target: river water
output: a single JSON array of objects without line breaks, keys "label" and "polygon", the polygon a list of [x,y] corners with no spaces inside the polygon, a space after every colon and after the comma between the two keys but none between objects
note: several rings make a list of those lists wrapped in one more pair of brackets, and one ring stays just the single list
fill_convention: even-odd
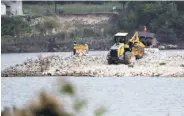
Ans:
[{"label": "river water", "polygon": [[[97,77],[93,77],[89,78],[83,77],[62,77],[64,78],[70,80],[77,88],[78,92],[82,98],[88,99],[88,105],[83,112],[83,116],[84,115],[92,116],[93,112],[96,108],[102,104],[106,107],[108,111],[104,116],[184,116],[184,78],[170,78],[168,77],[164,78],[142,77],[118,77],[120,78],[110,77],[103,78]],[[58,81],[61,77],[33,77],[29,78],[19,77],[14,77],[12,78],[2,78],[1,87],[2,87],[1,100],[1,105],[2,107],[15,105],[21,107],[30,100],[35,99],[41,89],[45,89],[49,92],[58,96],[66,103],[70,103],[67,97],[64,97],[59,94],[58,89],[59,85]],[[30,54],[2,54],[2,63],[1,67],[3,69],[13,64],[21,63],[28,58],[37,58],[41,53],[34,53]],[[42,53],[42,55],[44,56],[54,54],[58,54],[64,56],[68,56],[72,53]],[[90,55],[104,54],[104,52],[94,52]]]}]

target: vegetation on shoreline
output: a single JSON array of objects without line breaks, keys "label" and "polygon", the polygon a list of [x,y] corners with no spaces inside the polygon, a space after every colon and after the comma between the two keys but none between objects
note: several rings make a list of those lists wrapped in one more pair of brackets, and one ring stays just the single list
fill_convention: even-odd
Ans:
[{"label": "vegetation on shoreline", "polygon": [[[9,21],[8,25],[2,25],[2,51],[3,53],[10,52],[38,52],[59,51],[71,51],[72,49],[72,45],[74,40],[78,42],[84,42],[88,41],[90,46],[94,47],[89,47],[95,50],[103,49],[107,49],[111,44],[112,34],[112,29],[116,28],[116,25],[109,24],[105,23],[104,24],[102,23],[98,25],[82,24],[79,22],[67,23],[63,24],[59,21],[63,19],[60,17],[53,17],[49,16],[39,17],[22,17],[17,16],[13,17],[2,17],[2,22],[7,22],[7,20]],[[10,21],[9,19],[19,19],[19,22],[31,26],[24,26],[20,27],[17,22],[17,20]],[[93,45],[97,43],[98,42],[98,46],[94,46]],[[14,33],[14,31],[15,30],[18,32]],[[103,27],[103,33],[101,30]],[[41,22],[36,22],[38,20]],[[10,27],[12,29],[9,31]],[[6,27],[8,26],[9,28]],[[18,28],[17,30],[15,29]]]},{"label": "vegetation on shoreline", "polygon": [[[103,50],[107,49],[111,44],[106,45],[105,41],[106,42],[111,43],[113,34],[119,31],[125,30],[131,34],[136,30],[143,30],[143,26],[145,25],[149,31],[154,33],[158,36],[156,37],[161,43],[178,44],[183,47],[184,41],[184,32],[182,31],[184,28],[184,10],[182,7],[183,2],[162,2],[158,1],[150,2],[134,2],[130,1],[122,2],[91,2],[87,3],[79,2],[80,3],[74,2],[75,3],[66,2],[66,3],[58,1],[55,10],[55,3],[39,2],[27,2],[23,3],[23,7],[25,11],[27,11],[28,15],[21,17],[2,17],[2,52],[34,52],[55,51],[48,48],[49,45],[52,49],[60,47],[59,51],[69,51],[73,48],[71,48],[73,40],[80,42],[82,37],[82,41],[86,41],[90,42],[90,48],[93,49]],[[72,21],[63,26],[66,23],[62,21],[65,16],[58,15],[59,11],[57,11],[62,9],[64,13],[78,13],[105,12],[111,12],[118,11],[119,15],[116,16],[112,21],[108,21],[104,23],[103,21],[97,24],[86,24],[76,21]],[[52,39],[57,38],[56,43],[50,43],[48,39]],[[95,48],[97,40],[101,46],[107,46],[105,47]],[[111,9],[115,8],[115,10]]]},{"label": "vegetation on shoreline", "polygon": [[[77,3],[71,4],[70,3],[62,4],[59,2],[57,2],[57,10],[58,14],[62,9],[62,12],[67,13],[89,13],[93,12],[97,13],[106,12],[111,12],[113,11],[113,7],[115,6],[119,8],[122,7],[120,6],[122,5],[117,2],[112,2],[100,4],[85,4],[85,5],[81,3]],[[24,12],[25,12],[32,15],[51,15],[55,14],[55,4],[53,2],[47,3],[49,4],[45,3],[41,2],[43,3],[33,4],[29,4],[27,3],[23,4],[23,6]]]}]

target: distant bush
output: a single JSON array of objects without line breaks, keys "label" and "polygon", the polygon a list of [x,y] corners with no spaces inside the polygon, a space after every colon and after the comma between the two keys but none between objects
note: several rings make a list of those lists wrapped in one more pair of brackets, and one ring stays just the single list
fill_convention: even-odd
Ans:
[{"label": "distant bush", "polygon": [[94,36],[94,32],[93,29],[89,28],[84,28],[83,31],[83,37],[85,37]]},{"label": "distant bush", "polygon": [[49,18],[45,18],[43,24],[44,22],[44,24],[47,29],[51,29],[56,28],[59,26],[59,19],[56,17],[47,17]]},{"label": "distant bush", "polygon": [[36,27],[41,33],[41,34],[45,34],[48,30],[50,33],[53,29],[57,29],[58,28],[60,24],[59,23],[59,19],[56,17],[44,17],[44,21],[37,24]]},{"label": "distant bush", "polygon": [[57,10],[58,15],[59,14],[63,14],[64,13],[64,9],[62,8],[58,9]]},{"label": "distant bush", "polygon": [[57,33],[55,36],[61,40],[65,40],[66,34],[65,32],[59,32],[61,33]]},{"label": "distant bush", "polygon": [[49,68],[50,62],[48,56],[47,58],[41,57],[43,56],[38,56],[38,61],[40,65],[40,69],[42,73],[43,72]]},{"label": "distant bush", "polygon": [[31,29],[28,22],[23,19],[22,17],[18,16],[14,16],[10,17],[6,16],[2,16],[1,19],[2,23],[1,21],[1,32],[2,36],[7,35],[16,36],[20,36],[25,34],[26,33],[31,31]]},{"label": "distant bush", "polygon": [[122,4],[124,7],[123,11],[120,14],[119,24],[121,29],[126,30],[130,33],[131,32],[133,32],[139,28],[139,26],[145,25],[150,32],[156,33],[157,36],[158,34],[159,39],[166,39],[166,41],[175,40],[179,39],[177,38],[182,38],[182,35],[184,27],[184,21],[183,23],[184,17],[184,12],[177,7],[181,7],[179,4],[175,4],[177,3],[172,1],[170,2],[162,2],[158,1],[152,2],[133,2],[127,1]]},{"label": "distant bush", "polygon": [[166,65],[168,63],[164,62],[160,62],[162,63],[159,63],[159,65]]}]

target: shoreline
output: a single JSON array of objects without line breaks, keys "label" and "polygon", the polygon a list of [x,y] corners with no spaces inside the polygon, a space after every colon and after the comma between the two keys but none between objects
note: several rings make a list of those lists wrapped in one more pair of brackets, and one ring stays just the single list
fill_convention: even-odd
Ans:
[{"label": "shoreline", "polygon": [[73,77],[79,76],[84,77],[82,76],[95,77],[130,77],[128,76],[135,77],[140,77],[138,76],[145,77],[184,77],[184,65],[182,61],[183,58],[184,60],[184,50],[171,52],[167,51],[164,52],[160,51],[150,51],[148,50],[144,57],[142,59],[136,60],[134,67],[128,67],[130,66],[124,64],[112,65],[108,65],[106,59],[106,57],[101,54],[97,56],[80,56],[82,57],[72,56],[65,57],[59,56],[54,56],[40,57],[36,60],[28,60],[23,62],[25,63],[21,64],[18,64],[14,66],[12,66],[3,70],[1,76],[4,77],[14,77],[41,76],[75,76]]},{"label": "shoreline", "polygon": [[[175,76],[177,77],[170,76],[166,77],[168,76],[119,76],[121,77],[114,76],[108,77],[110,76],[100,76],[103,78],[184,78],[184,74],[182,77],[182,75],[180,76]],[[100,77],[90,76],[92,77],[86,76],[26,76],[26,78],[37,78],[41,77],[39,78],[56,78],[54,77],[62,78],[66,78],[64,77],[69,78],[98,78]],[[10,77],[1,77],[2,79],[11,78],[25,78],[24,76],[16,76],[18,77],[12,76],[8,76]]]},{"label": "shoreline", "polygon": [[[40,51],[36,52],[1,52],[1,54],[17,54],[15,53],[20,54],[24,54],[28,53],[26,54],[37,53],[57,53],[61,52],[65,53],[70,52],[74,52],[72,50],[70,51],[60,51],[52,52],[44,51],[38,52]],[[184,50],[184,48],[180,48],[182,49],[178,48],[178,49],[158,49],[161,51],[169,50],[168,51],[176,50],[181,51],[179,50]],[[93,52],[96,51],[94,52],[98,51],[96,52],[100,51],[102,52],[105,51],[109,51],[107,50],[103,50],[105,49],[101,50],[89,50]],[[150,48],[146,48],[144,49],[148,49]],[[154,48],[153,47],[153,49],[154,49]]]}]

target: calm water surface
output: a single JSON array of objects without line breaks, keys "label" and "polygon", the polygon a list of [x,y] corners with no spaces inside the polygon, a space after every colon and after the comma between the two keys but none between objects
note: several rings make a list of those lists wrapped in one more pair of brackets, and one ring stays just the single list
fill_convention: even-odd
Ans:
[{"label": "calm water surface", "polygon": [[[112,77],[106,78],[101,78],[97,77],[93,78],[79,77],[62,77],[69,80],[76,85],[79,94],[82,98],[86,98],[88,101],[88,105],[82,113],[82,115],[92,116],[93,112],[98,106],[102,104],[107,107],[108,111],[104,116],[184,116],[184,78],[160,78],[138,77],[128,77],[116,78]],[[1,87],[1,104],[2,108],[6,106],[11,106],[15,105],[21,107],[30,100],[35,99],[37,96],[40,90],[44,88],[47,91],[59,97],[62,101],[64,103],[70,104],[71,102],[68,97],[63,97],[58,91],[59,85],[57,77],[35,77],[27,78],[15,77],[13,78],[2,78]],[[18,64],[23,62],[29,58],[36,59],[40,55],[46,56],[50,55],[54,55],[69,56],[72,54],[68,52],[62,53],[33,53],[11,54],[2,54],[1,59],[1,68],[2,70],[12,65]],[[91,52],[91,55],[97,55],[101,54],[106,55],[107,52]],[[66,106],[67,110],[70,110],[67,104]]]},{"label": "calm water surface", "polygon": [[[135,78],[128,77],[116,78],[110,77],[112,78],[95,78],[77,77],[79,78],[73,77],[64,77],[74,83],[77,88],[79,95],[83,98],[88,99],[88,107],[86,107],[83,113],[86,115],[92,116],[92,113],[96,107],[103,104],[108,108],[108,113],[104,116],[169,116],[184,116],[184,78],[152,78],[146,77]],[[2,78],[2,96],[1,105],[2,107],[15,105],[19,107],[23,106],[26,102],[32,99],[36,99],[39,91],[44,88],[49,92],[58,96],[64,100],[64,103],[70,103],[69,98],[61,97],[58,91],[59,86],[58,81],[56,77],[43,77],[21,78],[15,77],[17,78]]]}]

